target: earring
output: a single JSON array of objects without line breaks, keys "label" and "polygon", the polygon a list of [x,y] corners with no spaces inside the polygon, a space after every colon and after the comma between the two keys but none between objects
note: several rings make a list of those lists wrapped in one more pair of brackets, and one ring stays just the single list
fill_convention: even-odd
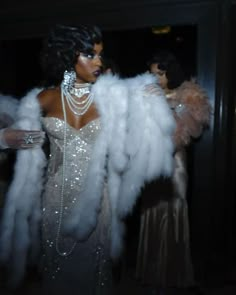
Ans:
[{"label": "earring", "polygon": [[67,69],[64,73],[64,75],[62,83],[64,87],[68,91],[73,87],[76,80],[76,75],[75,71],[71,70],[73,71],[67,71]]}]

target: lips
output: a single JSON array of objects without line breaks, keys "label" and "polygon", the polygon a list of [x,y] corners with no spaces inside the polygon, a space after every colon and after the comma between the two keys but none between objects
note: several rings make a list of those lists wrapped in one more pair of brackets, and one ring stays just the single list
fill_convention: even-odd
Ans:
[{"label": "lips", "polygon": [[101,72],[101,70],[96,70],[98,71],[94,71],[93,74],[96,78],[97,77],[100,76]]}]

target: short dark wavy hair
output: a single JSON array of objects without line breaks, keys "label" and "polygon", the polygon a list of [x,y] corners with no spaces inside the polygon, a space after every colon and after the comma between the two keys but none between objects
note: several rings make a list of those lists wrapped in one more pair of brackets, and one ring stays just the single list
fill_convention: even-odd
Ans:
[{"label": "short dark wavy hair", "polygon": [[158,68],[161,70],[166,72],[166,76],[168,80],[168,84],[167,85],[169,89],[174,89],[181,85],[184,81],[185,80],[185,76],[181,66],[174,54],[169,51],[166,50],[162,50],[157,52],[149,59],[147,63],[148,68],[150,69],[151,64],[156,63],[158,64]]},{"label": "short dark wavy hair", "polygon": [[112,74],[116,75],[115,74],[119,75],[120,74],[120,70],[118,65],[117,64],[112,58],[105,56],[103,58],[103,71],[107,71],[105,70],[110,69],[112,73]]},{"label": "short dark wavy hair", "polygon": [[94,44],[98,44],[102,42],[102,35],[101,31],[97,26],[89,25],[70,26],[60,25],[56,25],[50,32],[48,36],[44,41],[40,56],[41,64],[45,76],[45,80],[44,82],[45,86],[58,85],[62,81],[64,72],[66,70],[68,71],[73,70],[80,52],[87,53],[92,53],[93,51]]}]

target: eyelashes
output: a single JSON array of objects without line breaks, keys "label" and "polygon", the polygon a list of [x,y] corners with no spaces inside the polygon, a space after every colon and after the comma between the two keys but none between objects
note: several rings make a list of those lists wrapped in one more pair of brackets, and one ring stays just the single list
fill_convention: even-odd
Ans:
[{"label": "eyelashes", "polygon": [[102,59],[103,58],[103,54],[99,54],[98,56],[98,54],[90,53],[82,53],[81,51],[80,55],[88,59],[92,60],[96,58]]}]

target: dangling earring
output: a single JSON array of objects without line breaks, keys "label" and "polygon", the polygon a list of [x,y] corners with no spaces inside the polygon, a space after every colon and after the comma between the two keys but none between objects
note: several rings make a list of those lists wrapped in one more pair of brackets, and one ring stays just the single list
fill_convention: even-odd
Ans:
[{"label": "dangling earring", "polygon": [[73,71],[67,71],[67,69],[64,73],[64,75],[62,83],[66,90],[68,91],[74,86],[76,79],[76,75],[75,71],[71,70]]}]

